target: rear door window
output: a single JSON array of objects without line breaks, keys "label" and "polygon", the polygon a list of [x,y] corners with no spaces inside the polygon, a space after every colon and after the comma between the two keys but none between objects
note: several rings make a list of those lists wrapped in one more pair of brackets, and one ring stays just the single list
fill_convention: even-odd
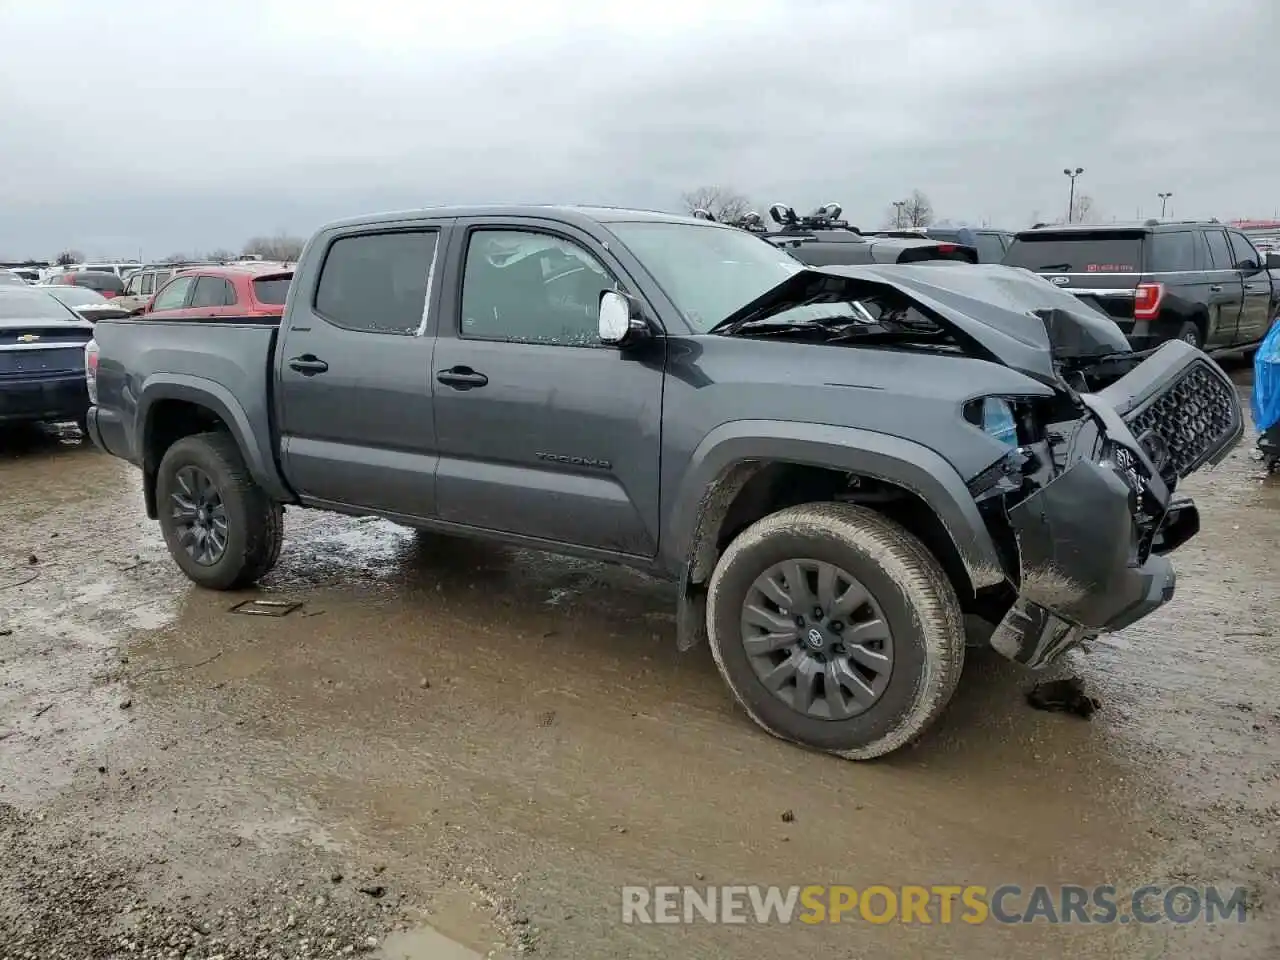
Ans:
[{"label": "rear door window", "polygon": [[1083,273],[1138,273],[1141,269],[1143,236],[1142,232],[1090,231],[1037,232],[1017,236],[1002,261],[1007,265],[1022,267],[1038,272]]},{"label": "rear door window", "polygon": [[154,283],[156,275],[149,272],[142,275],[140,279],[140,291],[141,295],[149,296],[154,293],[155,287]]},{"label": "rear door window", "polygon": [[187,276],[175,277],[170,283],[163,288],[157,296],[153,307],[153,311],[180,309],[184,306],[188,291],[192,284],[194,278]]},{"label": "rear door window", "polygon": [[227,306],[234,303],[234,296],[229,282],[222,277],[200,276],[196,281],[190,304],[191,308],[201,308]]},{"label": "rear door window", "polygon": [[1148,270],[1155,272],[1189,272],[1204,268],[1198,263],[1197,252],[1197,236],[1193,231],[1155,232],[1148,238]]},{"label": "rear door window", "polygon": [[316,289],[314,304],[316,313],[335,326],[355,331],[385,334],[414,335],[423,324],[428,281],[437,246],[437,233],[433,231],[402,231],[348,236],[337,239],[329,248]]},{"label": "rear door window", "polygon": [[1218,270],[1230,270],[1234,268],[1234,261],[1223,230],[1217,229],[1208,229],[1205,233],[1212,261],[1212,268]]}]

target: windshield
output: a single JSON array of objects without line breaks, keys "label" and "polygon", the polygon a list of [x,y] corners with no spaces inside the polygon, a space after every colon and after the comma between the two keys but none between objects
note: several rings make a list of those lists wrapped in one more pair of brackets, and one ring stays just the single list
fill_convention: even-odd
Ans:
[{"label": "windshield", "polygon": [[124,289],[123,281],[113,273],[94,271],[85,271],[74,274],[73,281],[74,285],[86,287],[93,290],[122,293]]},{"label": "windshield", "polygon": [[667,222],[621,222],[608,224],[609,228],[641,261],[696,332],[706,332],[719,322],[804,268],[801,263],[760,237],[738,229],[706,224]]},{"label": "windshield", "polygon": [[6,287],[0,294],[0,320],[38,320],[45,319],[71,321],[80,321],[79,316],[44,292],[24,289],[11,289]]},{"label": "windshield", "polygon": [[109,300],[94,290],[84,287],[55,287],[48,290],[48,294],[66,305],[79,306],[89,304],[108,304]]}]

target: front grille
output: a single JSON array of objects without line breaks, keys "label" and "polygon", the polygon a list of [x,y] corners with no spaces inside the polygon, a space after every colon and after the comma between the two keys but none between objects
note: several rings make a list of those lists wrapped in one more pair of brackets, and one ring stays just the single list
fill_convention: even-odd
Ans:
[{"label": "front grille", "polygon": [[1168,387],[1126,418],[1128,425],[1162,473],[1173,472],[1179,477],[1185,477],[1209,461],[1215,459],[1235,441],[1241,430],[1240,408],[1233,387],[1203,362],[1197,361],[1180,374]]}]

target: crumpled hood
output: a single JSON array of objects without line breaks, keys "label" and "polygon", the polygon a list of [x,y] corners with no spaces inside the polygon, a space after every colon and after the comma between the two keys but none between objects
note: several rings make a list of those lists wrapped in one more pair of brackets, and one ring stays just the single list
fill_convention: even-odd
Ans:
[{"label": "crumpled hood", "polygon": [[724,321],[745,317],[762,318],[808,301],[820,287],[834,277],[894,288],[918,303],[962,335],[972,339],[1006,365],[1049,385],[1060,382],[1055,362],[1081,360],[1127,352],[1131,349],[1123,332],[1109,317],[1026,269],[995,265],[940,262],[915,265],[838,266],[802,269]]}]

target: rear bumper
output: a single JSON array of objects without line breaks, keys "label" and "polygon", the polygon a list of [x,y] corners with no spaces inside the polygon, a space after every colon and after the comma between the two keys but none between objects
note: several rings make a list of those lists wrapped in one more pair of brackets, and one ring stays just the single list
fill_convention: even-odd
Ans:
[{"label": "rear bumper", "polygon": [[1232,386],[1218,366],[1188,344],[1171,343],[1104,392],[1080,397],[1093,415],[1082,419],[1057,452],[1072,451],[1049,481],[1007,510],[1019,553],[1020,576],[1018,598],[992,634],[991,643],[1003,655],[1031,667],[1043,666],[1083,639],[1130,626],[1171,600],[1177,579],[1167,555],[1199,533],[1199,513],[1192,499],[1172,493],[1176,480],[1222,458],[1239,439],[1244,421]]},{"label": "rear bumper", "polygon": [[27,379],[6,379],[0,382],[0,423],[77,420],[84,416],[89,404],[86,382],[82,371]]},{"label": "rear bumper", "polygon": [[129,460],[130,455],[123,423],[117,414],[97,406],[89,406],[86,416],[86,424],[89,437],[93,444],[103,451]]}]

